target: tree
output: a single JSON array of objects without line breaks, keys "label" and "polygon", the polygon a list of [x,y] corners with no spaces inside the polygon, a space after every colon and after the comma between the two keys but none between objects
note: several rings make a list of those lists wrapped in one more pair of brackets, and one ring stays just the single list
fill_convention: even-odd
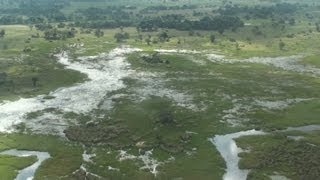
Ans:
[{"label": "tree", "polygon": [[279,43],[279,48],[280,50],[284,50],[285,44],[281,39]]},{"label": "tree", "polygon": [[1,29],[0,32],[0,38],[3,38],[4,37],[6,33],[4,29]]},{"label": "tree", "polygon": [[32,84],[34,88],[35,87],[37,86],[37,82],[40,80],[36,77],[34,77],[30,80],[32,80]]},{"label": "tree", "polygon": [[236,42],[235,46],[237,51],[240,51],[241,50],[240,46],[238,42]]},{"label": "tree", "polygon": [[219,31],[222,35],[225,30],[231,29],[235,31],[239,28],[244,26],[244,24],[239,17],[229,16],[219,16],[211,17],[207,16],[202,18],[199,20],[192,21],[188,19],[184,16],[183,15],[179,15],[171,14],[172,15],[167,15],[159,17],[150,18],[146,18],[139,23],[137,28],[144,32],[153,31],[157,31],[158,28],[174,29],[181,30],[189,31],[196,30],[208,30]]},{"label": "tree", "polygon": [[30,31],[32,31],[34,27],[31,23],[29,26]]},{"label": "tree", "polygon": [[316,28],[317,32],[320,32],[320,23],[316,23]]},{"label": "tree", "polygon": [[114,37],[118,43],[130,38],[130,37],[129,33],[125,32],[120,32],[122,33],[116,33],[114,36]]},{"label": "tree", "polygon": [[167,32],[161,32],[158,36],[160,42],[164,42],[167,41],[167,43],[170,39],[169,34],[168,36]]},{"label": "tree", "polygon": [[220,28],[219,30],[218,28],[218,32],[222,35],[224,33],[224,29]]},{"label": "tree", "polygon": [[30,46],[26,46],[23,50],[23,52],[27,53],[32,51],[32,48]]},{"label": "tree", "polygon": [[160,57],[158,52],[153,53],[151,56],[144,56],[142,57],[145,62],[150,63],[155,63],[153,64],[159,63],[163,63],[163,62]]},{"label": "tree", "polygon": [[104,32],[102,31],[100,30],[102,29],[97,29],[97,31],[96,29],[94,33],[95,35],[95,36],[99,38],[103,36],[104,36]]},{"label": "tree", "polygon": [[178,38],[177,44],[181,44],[181,40],[179,39]]},{"label": "tree", "polygon": [[130,37],[129,33],[125,32],[123,34],[124,39],[129,39]]},{"label": "tree", "polygon": [[1,84],[5,83],[7,78],[7,74],[3,72],[0,72],[0,84]]},{"label": "tree", "polygon": [[123,38],[122,33],[117,33],[114,35],[114,39],[115,38],[117,42],[121,42]]},{"label": "tree", "polygon": [[66,24],[65,26],[65,23],[60,22],[57,26],[59,28],[65,28]]},{"label": "tree", "polygon": [[159,112],[157,122],[163,125],[169,125],[176,124],[176,122],[174,118],[174,116],[172,112],[173,111],[167,110],[163,110]]},{"label": "tree", "polygon": [[289,19],[289,24],[293,26],[294,24],[295,26],[295,22],[296,23],[294,18],[290,18],[292,19]]},{"label": "tree", "polygon": [[47,40],[60,40],[62,39],[71,38],[75,37],[76,31],[75,29],[67,30],[61,31],[63,30],[59,30],[55,28],[54,29],[50,29],[45,31],[44,34],[44,38]]},{"label": "tree", "polygon": [[148,46],[149,44],[150,46],[151,41],[151,37],[149,35],[145,40]]},{"label": "tree", "polygon": [[252,31],[255,36],[263,35],[263,33],[258,26],[254,26],[252,30]]},{"label": "tree", "polygon": [[216,39],[215,35],[211,34],[213,35],[210,35],[210,39],[211,43],[214,43]]}]

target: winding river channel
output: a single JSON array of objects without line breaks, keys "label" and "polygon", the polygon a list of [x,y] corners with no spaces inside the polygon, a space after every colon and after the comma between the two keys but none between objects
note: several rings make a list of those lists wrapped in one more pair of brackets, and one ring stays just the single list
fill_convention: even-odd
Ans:
[{"label": "winding river channel", "polygon": [[4,151],[0,153],[2,155],[8,155],[20,157],[36,156],[38,160],[33,164],[19,171],[19,172],[15,180],[32,180],[34,176],[36,171],[42,163],[44,161],[50,158],[51,157],[49,153],[45,152],[32,151],[28,151],[12,149],[10,150]]},{"label": "winding river channel", "polygon": [[[225,161],[227,167],[226,172],[223,177],[223,180],[246,180],[248,174],[250,170],[240,169],[239,168],[238,164],[240,159],[238,156],[239,152],[240,153],[244,151],[236,145],[235,139],[239,138],[243,136],[262,135],[269,134],[267,133],[262,131],[252,130],[247,130],[249,131],[244,131],[223,135],[217,135],[214,137],[209,139],[216,147],[219,152]],[[294,127],[290,127],[284,130],[280,130],[276,132],[279,132],[298,131],[305,132],[309,132],[313,131],[320,130],[320,125],[306,125],[308,126]]]}]

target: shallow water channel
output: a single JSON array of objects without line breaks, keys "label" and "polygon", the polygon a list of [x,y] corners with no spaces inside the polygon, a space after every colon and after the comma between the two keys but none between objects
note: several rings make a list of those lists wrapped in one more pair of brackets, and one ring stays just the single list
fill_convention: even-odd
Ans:
[{"label": "shallow water channel", "polygon": [[[246,180],[248,174],[250,170],[246,170],[240,169],[239,168],[238,164],[240,159],[238,156],[239,153],[243,152],[243,150],[237,146],[235,140],[233,139],[239,138],[243,136],[262,135],[268,134],[268,133],[261,131],[251,130],[247,130],[249,131],[244,131],[223,135],[217,135],[214,137],[209,139],[216,147],[219,152],[225,161],[227,167],[226,172],[223,177],[223,180]],[[309,132],[317,130],[320,130],[320,125],[307,125],[309,126],[293,127],[288,127],[287,129],[283,130],[275,131],[278,132],[298,131],[305,132]]]},{"label": "shallow water channel", "polygon": [[42,162],[50,158],[51,157],[49,153],[45,152],[32,151],[28,151],[12,149],[13,150],[10,150],[4,151],[0,153],[2,155],[9,155],[21,157],[36,156],[38,160],[33,164],[19,171],[19,172],[15,180],[32,180],[38,167],[42,164]]}]

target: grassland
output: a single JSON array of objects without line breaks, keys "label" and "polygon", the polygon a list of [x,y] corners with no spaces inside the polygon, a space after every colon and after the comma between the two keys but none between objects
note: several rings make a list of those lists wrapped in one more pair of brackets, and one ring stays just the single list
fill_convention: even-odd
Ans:
[{"label": "grassland", "polygon": [[[247,25],[236,31],[227,31],[222,34],[208,31],[197,31],[191,36],[190,32],[168,29],[160,29],[156,32],[139,32],[133,27],[127,27],[122,30],[130,34],[130,38],[118,44],[113,36],[121,29],[102,29],[104,36],[98,38],[91,34],[77,33],[74,38],[55,41],[44,41],[42,32],[30,27],[21,25],[0,26],[0,29],[5,29],[7,33],[5,37],[0,39],[0,72],[6,72],[8,81],[0,85],[0,102],[43,94],[87,80],[86,75],[64,68],[53,55],[62,49],[68,51],[73,59],[83,56],[91,56],[107,52],[116,47],[123,45],[139,48],[143,51],[127,55],[133,75],[122,80],[127,87],[106,95],[106,99],[112,98],[113,110],[96,109],[88,114],[67,113],[62,116],[74,119],[78,122],[67,129],[69,141],[56,136],[34,135],[27,131],[20,134],[0,134],[0,150],[13,149],[22,149],[49,152],[52,158],[44,162],[36,173],[35,179],[65,179],[98,178],[92,174],[111,179],[221,179],[225,170],[225,162],[214,147],[208,140],[211,136],[251,129],[262,129],[268,132],[292,126],[319,124],[320,110],[320,83],[318,75],[285,70],[264,64],[244,62],[229,63],[213,62],[206,56],[213,53],[219,54],[231,59],[244,59],[254,57],[273,57],[295,55],[302,55],[298,63],[305,66],[320,67],[319,55],[320,41],[320,33],[316,31],[314,26],[299,12],[295,25],[287,25],[285,31],[272,27],[270,21],[258,19],[248,20]],[[276,172],[289,178],[318,177],[307,173],[305,168],[313,168],[311,172],[318,171],[318,162],[312,161],[319,158],[319,132],[308,133],[291,132],[287,133],[272,133],[266,136],[243,137],[237,140],[241,148],[251,150],[250,153],[243,153],[240,168],[253,169],[248,178],[253,179],[267,179]],[[34,157],[24,158],[0,156],[0,175],[5,174],[5,179],[12,179],[16,174],[15,170],[20,169],[34,162]],[[159,58],[169,63],[149,63],[144,60],[143,56],[152,55],[155,49],[177,49],[196,50],[202,53],[160,53]],[[150,150],[154,150],[148,160],[161,162],[157,168],[158,174],[154,176],[151,169],[139,169],[146,165],[140,157]],[[70,6],[64,8],[63,12],[70,13],[78,9],[91,7],[91,2],[71,2]],[[166,42],[156,42],[149,45],[144,40],[149,36],[156,41],[159,33],[164,31],[168,33],[170,40]],[[95,3],[96,7],[111,5],[128,5],[128,1],[108,2]],[[132,155],[135,159],[119,161],[120,149]],[[252,29],[255,25],[261,27],[264,36],[253,35]],[[82,155],[84,150],[95,155],[88,161],[84,161]],[[303,140],[297,142],[287,137],[294,135],[304,136]],[[272,103],[286,105],[273,107],[261,106],[261,102],[265,104]],[[208,0],[202,1],[200,5],[220,5]],[[151,1],[134,2],[142,6],[148,5]],[[35,76],[40,80],[34,87],[32,80]],[[286,43],[284,49],[279,48],[279,41]],[[82,164],[90,174],[79,170]],[[215,35],[215,42],[210,42],[210,35]],[[31,38],[31,36],[40,33],[40,38]],[[30,118],[39,117],[36,111]],[[170,5],[179,5],[179,2],[170,2]],[[79,178],[73,174],[78,170]],[[111,98],[118,93],[121,97]],[[251,1],[251,5],[261,1]],[[164,119],[170,123],[160,123]],[[32,51],[22,51],[28,48]]]},{"label": "grassland", "polygon": [[[0,39],[1,45],[6,47],[1,49],[0,71],[7,74],[7,82],[0,85],[0,100],[12,100],[21,97],[28,97],[39,94],[45,94],[57,88],[70,85],[79,82],[86,77],[74,71],[64,69],[61,65],[57,63],[55,57],[51,54],[55,52],[56,48],[63,47],[64,42],[53,42],[45,41],[42,39],[34,39],[29,43],[25,43],[35,31],[31,31],[27,26],[0,26],[7,31],[7,37]],[[33,51],[27,53],[23,52],[25,47],[31,47]],[[32,79],[34,77],[38,78],[37,86],[33,86]]]},{"label": "grassland", "polygon": [[[224,111],[232,109],[234,105],[231,99],[224,98],[225,95],[239,100],[242,107],[253,103],[255,99],[265,99],[273,101],[297,98],[319,98],[319,82],[318,78],[303,74],[276,69],[271,66],[247,63],[229,64],[214,63],[208,60],[205,54],[187,54],[183,55],[169,54],[160,55],[161,59],[168,60],[170,64],[150,64],[141,59],[141,54],[152,54],[153,49],[175,49],[204,50],[209,53],[215,52],[235,58],[243,58],[255,56],[274,56],[298,54],[306,42],[313,45],[304,53],[312,55],[318,45],[309,40],[317,41],[317,33],[308,34],[307,38],[303,36],[293,39],[301,42],[301,46],[288,44],[285,51],[279,51],[277,45],[278,39],[274,41],[272,46],[264,45],[265,40],[257,40],[250,44],[245,42],[240,51],[234,49],[234,42],[230,42],[229,37],[236,36],[234,32],[228,32],[224,35],[217,35],[217,43],[209,43],[210,32],[201,32],[202,36],[187,36],[188,32],[169,30],[172,39],[168,42],[148,45],[143,41],[138,41],[138,34],[134,28],[125,28],[124,31],[129,32],[131,37],[128,41],[121,43],[116,43],[113,37],[119,29],[105,29],[105,37],[97,38],[90,34],[78,34],[75,39],[49,42],[42,39],[32,39],[28,45],[34,47],[32,51],[27,53],[20,52],[24,47],[24,39],[36,31],[23,26],[7,26],[8,36],[1,40],[11,41],[16,38],[17,43],[10,45],[7,50],[2,50],[3,59],[13,58],[17,53],[27,57],[23,61],[26,65],[14,62],[3,67],[10,77],[20,77],[22,83],[16,83],[23,89],[32,89],[25,94],[20,91],[8,92],[2,95],[2,99],[11,99],[20,96],[32,96],[45,93],[62,86],[69,86],[86,78],[79,73],[64,69],[49,54],[61,47],[69,49],[73,57],[92,55],[107,51],[122,44],[128,44],[134,47],[142,48],[144,52],[130,55],[128,59],[133,70],[137,72],[146,72],[157,75],[151,81],[165,81],[160,88],[173,90],[168,93],[183,92],[192,97],[191,103],[202,109],[204,105],[206,110],[198,112],[180,106],[174,101],[166,96],[150,97],[140,102],[132,101],[130,97],[117,100],[113,112],[107,112],[101,111],[97,114],[107,114],[113,121],[107,123],[100,121],[99,126],[107,128],[119,124],[128,131],[109,141],[110,145],[87,145],[91,152],[97,155],[92,159],[94,163],[84,162],[88,171],[103,177],[127,179],[151,179],[155,177],[149,172],[138,169],[144,164],[140,161],[127,160],[122,162],[118,162],[119,150],[117,144],[134,155],[139,156],[138,149],[135,144],[141,141],[147,142],[146,150],[153,149],[153,158],[164,162],[172,156],[176,159],[158,167],[159,173],[157,179],[179,178],[190,179],[219,179],[223,174],[224,161],[207,138],[217,134],[223,134],[251,128],[261,128],[269,130],[307,124],[314,124],[319,123],[318,100],[303,102],[283,110],[270,110],[255,108],[251,111],[242,113],[239,118],[251,120],[241,122],[243,126],[231,128],[229,123],[223,120]],[[78,169],[83,162],[81,158],[82,149],[76,146],[70,146],[54,137],[22,135],[15,134],[8,136],[2,136],[2,142],[6,145],[3,149],[15,148],[50,152],[53,158],[44,163],[39,170],[36,177],[40,179],[44,176],[73,178],[70,174]],[[143,86],[147,86],[149,82],[142,82],[135,78],[129,78],[124,80],[128,87],[115,93],[133,94]],[[177,124],[173,126],[161,126],[155,122],[162,111],[171,111]],[[314,55],[303,59],[303,63],[316,65],[318,56]],[[186,131],[196,132],[186,144],[180,142]],[[86,123],[90,121],[94,115],[83,116],[80,128],[86,132]],[[38,88],[32,88],[30,79],[33,76],[41,77]],[[96,137],[95,132],[88,129],[85,137]],[[68,164],[68,168],[56,168],[57,164]],[[71,44],[83,44],[83,46],[72,49]],[[14,37],[15,31],[21,32],[20,38]],[[119,171],[106,170],[110,167],[121,169]],[[185,39],[182,44],[177,44],[178,39]],[[79,136],[76,142],[86,142]],[[142,34],[156,36],[157,32]],[[269,93],[274,89],[282,93]],[[282,38],[285,42],[294,40]],[[38,68],[35,74],[31,68]],[[4,60],[1,63],[9,63]]]},{"label": "grassland", "polygon": [[310,64],[317,67],[320,67],[319,60],[319,55],[317,54],[315,55],[313,55],[305,57],[302,61],[302,63]]},{"label": "grassland", "polygon": [[[152,175],[138,169],[143,165],[141,161],[126,160],[122,162],[118,162],[119,154],[117,146],[135,156],[141,155],[135,143],[146,142],[143,151],[153,149],[152,158],[164,162],[171,156],[175,157],[174,161],[163,164],[158,167],[159,173],[156,177],[160,179],[174,178],[193,179],[197,178],[204,179],[220,178],[224,172],[219,168],[223,167],[223,161],[207,139],[214,134],[223,134],[248,129],[263,129],[268,131],[293,126],[312,124],[319,124],[319,114],[318,110],[319,102],[318,86],[317,79],[310,76],[293,72],[286,72],[266,65],[252,64],[241,65],[215,64],[198,55],[182,55],[168,54],[160,55],[160,59],[169,61],[169,64],[159,63],[147,63],[141,58],[141,54],[149,53],[145,52],[130,55],[128,59],[135,71],[154,74],[149,81],[142,81],[133,77],[126,79],[127,88],[116,93],[129,95],[115,100],[116,104],[112,112],[106,112],[114,122],[105,123],[100,121],[97,126],[106,128],[118,124],[126,127],[126,133],[120,134],[115,138],[108,141],[111,145],[103,148],[99,147],[92,151],[97,155],[92,160],[98,164],[87,163],[90,171],[108,178],[139,179],[153,179]],[[269,100],[275,102],[299,97],[307,99],[314,98],[315,100],[297,103],[284,109],[267,109],[259,107],[254,107],[241,109],[235,113],[242,126],[231,128],[227,121],[223,121],[226,110],[233,109],[234,102],[225,96],[230,96],[234,99],[238,99],[241,107],[253,106],[256,100]],[[167,89],[171,89],[170,93],[173,97],[175,93],[182,92],[193,96],[192,103],[201,108],[201,105],[205,105],[205,109],[199,112],[177,105],[180,103],[161,93]],[[158,82],[163,78],[167,81],[146,100],[136,102],[131,96],[145,88],[153,88],[147,83]],[[173,113],[175,124],[159,125],[157,121],[159,114],[165,110]],[[181,138],[187,132],[194,132],[187,143],[181,143]],[[109,167],[120,169],[119,171],[105,170]],[[84,137],[96,136],[88,131]],[[295,82],[294,88],[287,87],[291,82]],[[282,93],[270,93],[273,88]],[[278,139],[271,136],[270,143]],[[246,144],[240,147],[249,148]],[[245,87],[239,86],[239,82]],[[249,168],[247,165],[242,168]],[[206,63],[204,65],[198,62]],[[261,142],[260,138],[257,142]]]},{"label": "grassland", "polygon": [[[48,136],[27,135],[23,134],[9,134],[11,135],[2,134],[0,137],[0,150],[14,149],[47,152],[53,157],[45,161],[40,167],[36,173],[35,179],[56,179],[65,176],[72,175],[72,171],[73,172],[80,168],[82,160],[82,148],[78,145],[62,140],[56,137]],[[6,179],[11,179],[16,176],[16,172],[11,172],[17,169],[21,169],[26,166],[33,163],[35,159],[34,157],[26,158],[14,158],[6,156],[0,156],[6,160],[1,162],[6,169],[2,170],[7,172],[4,175],[8,174]]]},{"label": "grassland", "polygon": [[[272,175],[279,175],[287,177],[291,179],[312,179],[317,178],[319,171],[318,166],[319,168],[318,162],[314,160],[319,158],[319,149],[318,145],[319,139],[319,132],[316,131],[308,134],[295,132],[287,133],[282,133],[274,135],[251,137],[244,137],[237,140],[238,144],[243,148],[250,149],[250,153],[244,153],[241,155],[242,159],[239,166],[246,169],[253,169],[249,175],[248,179],[268,179]],[[304,136],[305,138],[298,140],[290,139],[289,136]]]},{"label": "grassland", "polygon": [[22,169],[36,162],[37,158],[35,157],[18,157],[6,155],[1,155],[0,158],[0,168],[1,178],[6,180],[7,179],[13,179],[17,176],[18,172],[17,171]]}]

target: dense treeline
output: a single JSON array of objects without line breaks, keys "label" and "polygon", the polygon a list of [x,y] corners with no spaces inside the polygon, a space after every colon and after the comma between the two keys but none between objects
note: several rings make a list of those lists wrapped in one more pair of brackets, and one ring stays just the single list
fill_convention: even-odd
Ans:
[{"label": "dense treeline", "polygon": [[4,14],[25,15],[32,16],[32,15],[37,16],[41,15],[45,16],[49,13],[57,12],[64,7],[70,4],[68,0],[17,0],[13,2],[11,3],[15,3],[15,6],[8,6],[11,8],[2,8],[1,11],[2,14]]},{"label": "dense treeline", "polygon": [[195,9],[198,7],[195,5],[190,5],[174,6],[168,6],[160,5],[158,6],[150,6],[145,8],[140,11],[140,13],[153,13],[158,11],[171,10],[182,10]]},{"label": "dense treeline", "polygon": [[[96,29],[126,27],[136,27],[141,31],[155,31],[159,28],[165,28],[190,31],[193,30],[202,30],[217,31],[222,33],[226,30],[236,30],[244,25],[243,19],[248,20],[252,18],[258,18],[265,19],[270,18],[274,27],[284,26],[286,24],[295,25],[294,13],[305,6],[297,5],[299,4],[280,3],[268,6],[257,5],[255,6],[242,6],[229,3],[218,9],[211,12],[201,13],[194,11],[192,16],[186,15],[170,14],[171,12],[160,13],[161,11],[190,10],[199,8],[194,5],[166,6],[162,5],[145,7],[125,6],[107,6],[99,8],[93,7],[82,9],[76,9],[70,13],[65,14],[61,10],[70,5],[70,1],[66,0],[17,0],[13,2],[9,1],[0,1],[13,4],[7,8],[1,9],[0,20],[0,24],[21,24],[36,25],[38,30],[44,31],[54,28],[49,25],[55,23],[64,23],[71,27],[80,27],[84,29]],[[253,29],[254,34],[262,34],[261,29]],[[72,0],[79,2],[89,2],[86,0]],[[320,31],[320,26],[316,23],[317,31]],[[95,0],[103,2],[105,0]]]},{"label": "dense treeline", "polygon": [[281,3],[282,4],[278,4],[271,6],[257,6],[251,7],[245,6],[231,5],[227,5],[222,8],[219,8],[218,12],[222,15],[238,15],[242,14],[246,16],[248,18],[246,19],[253,18],[262,18],[264,19],[276,16],[282,15],[286,15],[291,14],[295,12],[300,8],[297,4]]},{"label": "dense treeline", "polygon": [[126,11],[124,10],[129,9],[133,7],[115,6],[109,6],[111,7],[101,8],[90,8],[78,10],[69,17],[70,20],[74,22],[74,26],[85,28],[114,28],[123,26],[124,27],[133,26],[137,23],[137,19],[133,18],[133,14]]},{"label": "dense treeline", "polygon": [[47,40],[61,40],[69,38],[71,38],[75,37],[76,31],[75,29],[65,30],[59,30],[55,28],[47,30],[44,33],[44,38]]},{"label": "dense treeline", "polygon": [[124,9],[125,8],[118,6],[120,7],[110,7],[102,9],[103,8],[89,8],[85,9],[77,10],[74,16],[79,16],[76,18],[82,18],[86,20],[93,20],[112,19],[130,19],[130,14],[122,9]]},{"label": "dense treeline", "polygon": [[[185,16],[172,14],[163,16],[155,17],[147,17],[140,20],[138,16],[135,16],[131,13],[125,11],[120,7],[111,7],[106,9],[96,8],[90,8],[76,11],[74,15],[73,19],[76,19],[75,26],[86,28],[111,28],[133,26],[137,26],[138,29],[142,31],[154,31],[158,28],[169,28],[181,30],[213,30],[217,31],[222,32],[228,29],[236,30],[238,28],[243,26],[243,22],[238,17],[226,16],[205,17],[197,21],[188,20]],[[151,8],[158,8],[162,9],[161,6],[152,6]],[[192,8],[187,6],[186,8]]]},{"label": "dense treeline", "polygon": [[125,27],[134,26],[135,24],[135,23],[129,20],[125,21],[125,20],[118,21],[110,20],[100,20],[98,21],[87,21],[89,22],[83,21],[78,21],[73,24],[74,26],[84,28],[101,28],[99,29],[106,28],[112,28]]},{"label": "dense treeline", "polygon": [[139,30],[144,31],[154,31],[158,29],[156,28],[171,28],[181,30],[209,30],[218,31],[221,33],[228,29],[235,30],[240,27],[244,25],[240,18],[231,16],[221,16],[209,17],[207,16],[197,21],[191,21],[185,18],[184,16],[180,15],[167,15],[167,16],[151,18],[146,19],[140,22],[138,26]]},{"label": "dense treeline", "polygon": [[64,7],[68,5],[70,3],[66,0],[18,0],[14,2],[17,6],[11,8],[1,9],[0,24],[21,24],[40,23],[44,22],[46,20],[50,22],[59,22],[66,21],[67,17],[60,10]]}]

